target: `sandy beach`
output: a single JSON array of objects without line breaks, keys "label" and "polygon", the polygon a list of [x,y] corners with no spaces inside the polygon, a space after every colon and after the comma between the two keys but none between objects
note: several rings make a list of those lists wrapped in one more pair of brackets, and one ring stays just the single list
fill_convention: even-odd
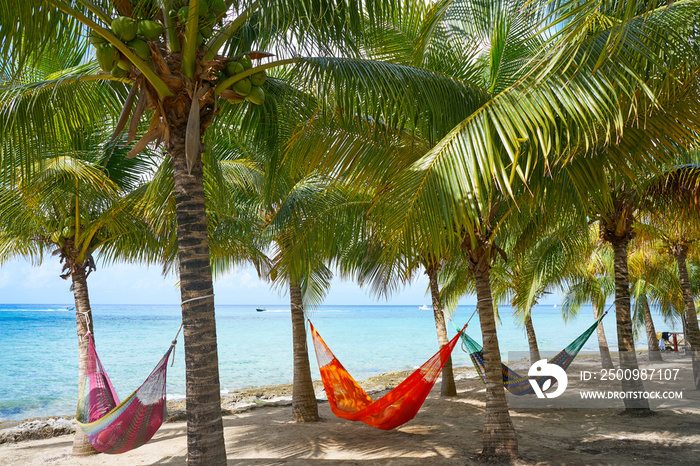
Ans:
[{"label": "sandy beach", "polygon": [[[325,400],[318,404],[322,422],[300,425],[291,421],[290,402],[290,386],[259,387],[235,393],[223,399],[225,438],[229,464],[275,465],[338,464],[392,464],[396,465],[451,464],[481,464],[476,457],[480,451],[484,403],[484,386],[472,368],[457,368],[458,397],[442,399],[436,387],[415,419],[393,431],[379,431],[363,424],[335,418]],[[683,394],[694,408],[673,407],[673,403],[658,407],[655,416],[639,418],[620,414],[621,409],[510,409],[523,458],[515,464],[589,465],[595,464],[697,464],[700,453],[700,392],[687,392]],[[147,445],[122,455],[98,455],[79,458],[70,456],[72,435],[63,435],[47,439],[9,442],[0,445],[0,465],[110,465],[161,464],[184,465],[186,454],[185,428],[181,403],[170,404],[171,418]],[[362,382],[376,398],[403,378],[406,373],[390,373]],[[674,365],[690,369],[689,360],[678,355],[665,355]],[[596,369],[591,361],[575,362],[570,371]],[[319,382],[317,395],[324,396]]]}]

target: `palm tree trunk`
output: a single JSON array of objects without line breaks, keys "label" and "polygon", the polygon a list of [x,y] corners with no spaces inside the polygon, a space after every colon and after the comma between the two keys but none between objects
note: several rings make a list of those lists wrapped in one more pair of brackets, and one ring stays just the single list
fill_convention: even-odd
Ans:
[{"label": "palm tree trunk", "polygon": [[[427,267],[426,272],[429,278],[433,310],[438,341],[440,349],[448,344],[448,339],[445,320],[440,300],[440,294],[437,279],[437,271],[435,268]],[[447,361],[442,371],[441,396],[456,396],[457,394],[452,365],[451,356]]]},{"label": "palm tree trunk", "polygon": [[[74,265],[71,277],[75,304],[77,333],[78,337],[79,365],[79,380],[83,379],[86,369],[88,353],[88,342],[87,333],[93,333],[93,324],[87,284],[85,267],[81,265]],[[100,453],[89,444],[87,435],[79,428],[77,428],[73,443],[72,454],[78,456],[90,455]]]},{"label": "palm tree trunk", "polygon": [[648,343],[648,353],[650,361],[661,361],[662,359],[660,350],[658,344],[658,340],[656,336],[656,332],[652,318],[648,301],[644,298],[643,305],[645,316],[645,327]]},{"label": "palm tree trunk", "polygon": [[173,124],[170,129],[169,151],[173,168],[176,207],[179,271],[186,371],[187,453],[188,466],[198,465],[209,466],[227,464],[222,423],[213,284],[210,264],[204,189],[202,179],[203,169],[200,157],[194,162],[191,174],[188,174],[185,156],[185,142],[186,118],[178,125]]},{"label": "palm tree trunk", "polygon": [[317,401],[311,377],[310,367],[307,344],[307,336],[306,331],[301,288],[299,282],[289,279],[293,341],[293,383],[292,406],[293,421],[298,422],[314,422],[319,420]]},{"label": "palm tree trunk", "polygon": [[[601,357],[601,364],[603,369],[610,369],[614,368],[614,366],[610,353],[602,321],[597,325],[596,329],[599,346],[599,350]],[[595,300],[592,304],[593,308],[593,312],[596,320],[600,317],[597,304],[596,305]]]},{"label": "palm tree trunk", "polygon": [[693,299],[687,267],[687,245],[679,245],[678,252],[676,256],[677,260],[684,302],[684,310],[686,327],[685,332],[686,342],[690,343],[693,365],[694,382],[696,389],[700,390],[700,329],[698,323],[697,313]]},{"label": "palm tree trunk", "polygon": [[502,363],[496,329],[492,297],[490,286],[490,274],[487,266],[483,271],[477,266],[474,271],[478,303],[479,315],[483,341],[483,352],[485,365],[486,393],[486,407],[483,432],[482,436],[483,448],[481,455],[485,458],[494,457],[514,458],[519,456],[517,439],[509,413],[503,382],[501,365]]},{"label": "palm tree trunk", "polygon": [[[614,252],[615,286],[615,302],[620,368],[624,370],[629,369],[633,371],[638,370],[630,308],[630,299],[627,254],[627,247],[629,240],[629,235],[621,238],[617,237],[615,241],[611,241]],[[650,411],[648,400],[643,398],[635,399],[627,396],[624,400],[626,413],[633,411],[637,414],[641,414],[640,410]],[[624,378],[621,380],[622,392],[644,392],[643,382],[639,379],[628,380]]]},{"label": "palm tree trunk", "polygon": [[534,328],[531,318],[531,312],[529,312],[525,321],[525,326],[528,340],[530,356],[530,360],[531,364],[533,364],[541,359]]},{"label": "palm tree trunk", "polygon": [[689,338],[687,338],[689,332],[688,331],[687,318],[686,320],[685,310],[682,311],[681,319],[683,334],[686,338],[683,339],[683,350],[687,356],[688,353],[689,355],[690,349]]}]

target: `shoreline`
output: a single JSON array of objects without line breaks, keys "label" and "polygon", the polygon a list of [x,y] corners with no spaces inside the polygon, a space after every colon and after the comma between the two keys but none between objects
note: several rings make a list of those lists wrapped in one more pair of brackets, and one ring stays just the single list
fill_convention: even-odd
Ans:
[{"label": "shoreline", "polygon": [[[50,415],[19,420],[0,420],[0,444],[50,438],[74,433],[76,428],[75,415]],[[292,383],[260,386],[233,391],[221,395],[222,416],[238,414],[258,408],[291,406],[292,394]],[[393,389],[414,370],[404,370],[383,373],[358,382],[370,396]],[[185,399],[167,400],[167,415],[164,424],[186,421]],[[456,382],[466,379],[478,379],[478,374],[472,365],[455,365],[453,371]],[[321,379],[314,379],[313,383],[318,403],[327,402]],[[582,353],[577,356],[577,362],[587,364],[600,356],[592,353]],[[683,353],[664,352],[665,360],[681,360],[685,357]],[[520,370],[530,362],[525,358],[515,362],[503,361]],[[638,358],[648,361],[646,349],[637,349]],[[611,352],[611,356],[616,360],[617,352]],[[440,377],[434,386],[439,387]]]},{"label": "shoreline", "polygon": [[[25,444],[31,441],[40,441],[73,434],[77,427],[73,415],[32,418],[16,421],[0,421],[0,444]],[[227,418],[239,415],[257,415],[250,411],[256,411],[260,408],[279,408],[291,406],[292,384],[267,385],[234,391],[221,396],[222,417]],[[359,382],[366,392],[375,399],[394,388],[410,374],[413,370],[405,370],[379,374]],[[484,386],[473,366],[461,366],[453,367],[455,381],[458,386],[468,385],[471,395],[484,392]],[[163,425],[183,424],[186,419],[185,399],[167,401],[168,415]],[[581,354],[574,364],[583,369],[595,369],[599,363],[595,354]],[[327,401],[321,380],[313,380],[316,397],[319,403],[319,410],[323,406],[328,409]],[[690,358],[681,353],[664,352],[665,363],[678,362],[690,365]],[[518,371],[530,365],[528,359],[508,363]],[[645,349],[636,351],[640,362],[648,362]],[[438,392],[442,379],[438,379],[432,393]],[[510,411],[513,416],[518,416],[518,408],[512,407]],[[685,413],[700,418],[700,408],[695,412]],[[614,359],[617,353],[611,353]],[[697,432],[700,436],[700,425]]]},{"label": "shoreline", "polygon": [[[6,443],[15,443],[33,440],[38,440],[73,434],[77,428],[74,415],[55,415],[19,420],[0,420],[0,445]],[[269,385],[237,390],[221,396],[222,416],[226,416],[243,413],[258,408],[291,406],[292,384]],[[413,371],[407,370],[383,373],[359,382],[368,394],[371,395],[392,389]],[[186,421],[185,399],[167,401],[167,415],[164,424]],[[455,380],[478,377],[475,370],[472,366],[455,366],[454,370]],[[319,403],[327,402],[321,380],[313,380],[316,396]]]},{"label": "shoreline", "polygon": [[[390,431],[374,429],[360,422],[350,422],[333,416],[328,403],[319,400],[320,422],[298,423],[293,421],[289,401],[279,400],[273,395],[284,395],[289,385],[261,387],[240,391],[225,399],[232,410],[222,417],[228,464],[307,466],[311,464],[355,465],[360,464],[480,466],[484,462],[479,458],[485,410],[485,387],[472,368],[456,368],[457,397],[440,397],[438,382],[413,420]],[[510,408],[509,412],[517,435],[521,458],[511,463],[518,466],[616,464],[665,464],[671,459],[674,464],[695,464],[700,454],[700,391],[689,390],[684,405],[672,402],[657,406],[653,417],[621,415],[622,405],[611,408]],[[175,421],[164,424],[149,443],[135,450],[118,455],[94,455],[78,458],[71,455],[73,437],[67,435],[0,445],[0,465],[121,466],[128,464],[165,464],[186,466],[187,446],[185,421]],[[367,390],[387,388],[405,376],[401,372],[385,374],[361,383]],[[582,385],[577,376],[580,370],[600,370],[600,362],[581,360],[572,365],[569,384],[574,390]],[[690,357],[669,355],[666,364],[682,368],[687,382]],[[243,406],[249,400],[254,407]],[[372,396],[377,398],[383,390]]]}]

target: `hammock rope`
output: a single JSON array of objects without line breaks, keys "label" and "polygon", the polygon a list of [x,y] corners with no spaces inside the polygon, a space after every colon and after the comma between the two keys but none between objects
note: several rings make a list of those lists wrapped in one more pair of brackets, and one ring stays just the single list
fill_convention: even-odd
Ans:
[{"label": "hammock rope", "polygon": [[140,387],[120,403],[115,390],[97,354],[92,334],[88,333],[88,357],[84,376],[80,383],[76,420],[81,429],[87,434],[89,443],[99,452],[113,454],[123,453],[139,447],[148,442],[160,427],[167,414],[166,401],[166,376],[168,359],[178,342],[174,339],[169,348],[156,366]]},{"label": "hammock rope", "polygon": [[364,391],[333,354],[309,320],[311,333],[323,384],[332,412],[338,417],[352,421],[360,421],[378,429],[389,430],[397,427],[413,419],[423,404],[450,356],[466,325],[440,350],[396,387],[379,399],[375,401]]},{"label": "hammock rope", "polygon": [[[555,364],[566,370],[585,344],[603,318],[607,315],[607,310],[588,328],[578,337],[549,361],[550,364]],[[522,376],[502,363],[503,386],[511,393],[515,395],[535,394],[529,382],[530,376]],[[483,355],[482,346],[465,333],[461,334],[463,349],[468,353],[472,361],[477,372],[485,384],[485,367]],[[541,388],[547,380],[551,379],[551,377],[544,376],[534,378]]]}]

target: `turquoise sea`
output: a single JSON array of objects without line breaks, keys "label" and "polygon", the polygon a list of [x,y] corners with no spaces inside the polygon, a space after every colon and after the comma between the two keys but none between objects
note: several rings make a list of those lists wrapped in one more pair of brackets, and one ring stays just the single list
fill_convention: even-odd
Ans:
[{"label": "turquoise sea", "polygon": [[[26,305],[0,304],[0,347],[3,353],[0,359],[0,420],[16,420],[42,416],[71,414],[75,413],[77,390],[77,341],[74,311],[67,309],[67,305]],[[419,306],[324,306],[309,312],[308,316],[331,349],[355,378],[361,380],[385,372],[416,368],[438,349],[432,310],[419,310]],[[268,312],[257,312],[253,306],[216,306],[221,385],[223,392],[256,386],[287,383],[292,381],[291,326],[289,306],[265,306]],[[93,310],[95,337],[98,353],[120,397],[125,397],[141,384],[167,349],[180,324],[180,306],[94,305]],[[584,308],[577,319],[564,324],[558,307],[540,304],[532,313],[541,351],[560,351],[593,322],[591,308]],[[504,355],[511,351],[527,351],[528,347],[524,330],[517,324],[508,307],[500,307],[499,341]],[[175,362],[168,372],[168,395],[170,399],[183,398],[185,392],[184,363],[181,338],[175,351]],[[615,321],[613,312],[603,320],[611,349],[616,346]],[[460,306],[453,318],[462,326],[474,312],[474,306]],[[468,355],[457,349],[454,354],[455,365],[471,365]],[[478,319],[475,315],[467,333],[481,341]],[[320,378],[312,346],[309,338],[312,377]],[[657,331],[673,329],[658,316],[656,320]],[[595,334],[582,350],[597,351]],[[637,347],[645,347],[642,340]]]}]

